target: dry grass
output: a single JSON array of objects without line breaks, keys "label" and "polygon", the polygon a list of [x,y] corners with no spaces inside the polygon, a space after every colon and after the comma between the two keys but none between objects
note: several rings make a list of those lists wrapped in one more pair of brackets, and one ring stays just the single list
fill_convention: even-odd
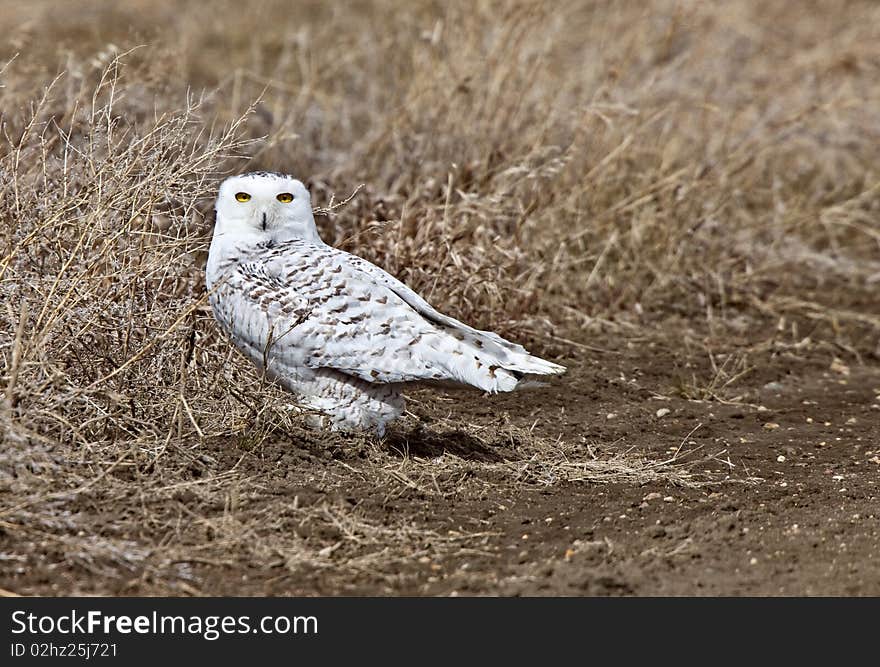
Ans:
[{"label": "dry grass", "polygon": [[[246,526],[231,511],[209,512],[216,499],[266,491],[265,481],[243,477],[217,454],[226,441],[257,449],[282,436],[311,449],[343,447],[299,431],[284,413],[279,399],[218,336],[205,303],[203,276],[213,191],[223,173],[269,167],[297,174],[311,186],[326,239],[376,261],[457,317],[520,338],[527,332],[536,351],[577,360],[605,334],[643,338],[681,327],[711,338],[761,336],[779,348],[819,340],[854,358],[880,354],[876,293],[880,277],[880,142],[880,8],[869,2],[828,2],[805,9],[788,2],[338,3],[200,3],[75,1],[2,5],[0,189],[0,326],[3,529],[14,544],[9,557],[29,566],[40,549],[79,554],[87,570],[137,562],[158,580],[198,551],[203,529],[234,553],[319,567],[371,568],[439,550],[480,549],[484,531],[444,537],[404,522],[379,525],[354,507],[329,503],[250,515]],[[687,469],[620,454],[595,460],[581,443],[557,443],[529,435],[499,461],[470,460],[447,452],[425,464],[365,446],[366,465],[329,465],[321,489],[345,489],[351,473],[396,492],[458,494],[460,477],[541,484],[573,480],[693,483]],[[98,537],[89,529],[89,503],[134,503],[139,509],[112,519],[121,526],[143,520],[169,532],[169,545],[144,546],[123,529]],[[682,391],[699,398],[731,397],[745,362],[733,357]],[[161,504],[185,486],[197,495],[198,516],[174,515]],[[290,526],[334,526],[340,538],[304,538]],[[500,443],[472,425],[459,424],[485,450]],[[331,206],[363,185],[350,202]]]}]

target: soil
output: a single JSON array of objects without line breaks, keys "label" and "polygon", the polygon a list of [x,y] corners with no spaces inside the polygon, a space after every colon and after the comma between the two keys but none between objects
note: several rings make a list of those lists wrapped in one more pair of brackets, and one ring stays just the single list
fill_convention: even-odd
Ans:
[{"label": "soil", "polygon": [[[831,352],[765,354],[727,388],[710,380],[722,376],[702,356],[674,345],[629,343],[601,351],[580,348],[567,377],[531,391],[495,397],[419,390],[412,404],[425,423],[375,444],[355,439],[335,439],[324,449],[275,435],[255,447],[242,443],[204,442],[202,460],[212,460],[210,474],[238,471],[241,502],[197,494],[183,485],[164,501],[141,501],[178,516],[176,526],[149,520],[121,537],[148,550],[139,562],[84,562],[52,547],[51,540],[23,542],[7,523],[3,550],[34,566],[15,568],[6,561],[0,586],[16,593],[291,595],[880,595],[880,504],[880,367],[842,361]],[[473,437],[467,430],[438,432],[442,412],[490,427],[508,417],[549,442],[577,441],[597,454],[634,454],[660,461],[688,449],[699,484],[685,487],[668,481],[605,484],[570,480],[538,482],[499,472],[499,465],[516,458],[518,442],[499,426],[498,438]],[[218,527],[233,508],[241,525],[254,526],[293,507],[312,516],[343,516],[352,507],[366,526],[410,526],[413,534],[372,538],[337,521],[302,521],[285,529],[304,544],[323,548],[319,560],[290,556],[291,543],[254,554],[244,542],[225,542]],[[123,506],[83,493],[74,502],[75,512],[89,516],[96,534],[112,535],[138,505],[135,492]],[[163,545],[176,540],[187,555],[158,566]],[[412,558],[387,557],[390,542],[413,541]],[[371,473],[378,461],[402,483],[380,484]],[[458,548],[439,548],[428,541],[469,535]],[[326,566],[351,543],[354,555],[339,567]],[[415,482],[406,462],[417,461],[424,476]],[[199,533],[179,528],[188,521],[209,527]],[[445,460],[460,462],[447,471]]]}]

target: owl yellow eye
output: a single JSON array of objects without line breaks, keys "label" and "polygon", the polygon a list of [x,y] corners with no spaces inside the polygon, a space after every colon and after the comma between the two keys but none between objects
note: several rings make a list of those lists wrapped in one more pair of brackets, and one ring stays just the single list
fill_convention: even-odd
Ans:
[{"label": "owl yellow eye", "polygon": [[284,203],[289,203],[293,201],[294,197],[291,193],[279,193],[276,198],[279,202]]},{"label": "owl yellow eye", "polygon": [[239,192],[235,194],[235,199],[239,202],[245,203],[251,199],[251,195],[247,193],[243,192]]}]

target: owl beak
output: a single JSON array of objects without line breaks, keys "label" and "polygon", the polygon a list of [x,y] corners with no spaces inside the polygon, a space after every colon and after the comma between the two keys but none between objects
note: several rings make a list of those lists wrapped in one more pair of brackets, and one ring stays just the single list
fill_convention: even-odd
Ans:
[{"label": "owl beak", "polygon": [[262,226],[262,230],[266,232],[267,224],[267,213],[263,210],[261,220]]}]

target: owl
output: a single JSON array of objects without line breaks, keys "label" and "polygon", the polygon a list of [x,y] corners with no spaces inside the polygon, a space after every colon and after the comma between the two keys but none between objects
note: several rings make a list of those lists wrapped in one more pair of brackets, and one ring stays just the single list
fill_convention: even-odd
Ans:
[{"label": "owl", "polygon": [[452,383],[469,386],[490,394],[515,390],[527,375],[560,375],[566,368],[532,355],[523,348],[491,332],[478,330],[438,311],[407,286],[372,263],[323,243],[317,230],[307,187],[291,176],[266,172],[255,172],[228,178],[221,184],[215,205],[216,220],[206,268],[206,281],[214,317],[238,349],[271,379],[293,394],[295,406],[333,430],[369,430],[382,437],[388,424],[405,413],[403,391],[412,383]]}]

